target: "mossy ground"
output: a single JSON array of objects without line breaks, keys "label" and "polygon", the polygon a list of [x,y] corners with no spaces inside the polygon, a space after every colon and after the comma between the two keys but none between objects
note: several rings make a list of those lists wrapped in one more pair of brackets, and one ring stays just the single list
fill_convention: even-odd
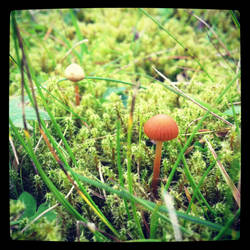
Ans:
[{"label": "mossy ground", "polygon": [[[207,22],[220,37],[220,41],[199,21],[182,9],[146,9],[158,21],[196,56],[212,78],[212,81],[186,50],[137,9],[124,9],[95,8],[91,9],[75,9],[79,30],[83,38],[89,39],[86,44],[75,48],[80,58],[73,52],[62,61],[67,51],[80,40],[72,20],[71,15],[68,9],[48,10],[17,11],[16,19],[25,42],[26,52],[33,70],[39,82],[48,92],[44,91],[48,106],[56,119],[80,167],[75,168],[67,152],[63,153],[76,172],[91,178],[103,178],[104,182],[112,186],[119,182],[116,158],[116,122],[119,117],[121,124],[121,161],[124,171],[125,187],[127,187],[126,173],[127,131],[127,123],[131,101],[134,89],[124,84],[106,81],[85,79],[79,82],[81,99],[81,104],[77,108],[74,103],[74,85],[69,81],[56,82],[64,77],[64,70],[72,62],[80,64],[87,76],[96,76],[110,78],[134,83],[138,82],[148,89],[141,89],[137,92],[132,133],[132,167],[134,186],[134,192],[137,196],[149,199],[150,184],[155,148],[143,132],[143,123],[152,116],[159,113],[165,113],[175,119],[179,127],[179,139],[164,143],[162,157],[161,180],[164,185],[178,154],[178,143],[185,144],[185,133],[191,133],[196,124],[195,120],[203,116],[206,112],[190,101],[168,90],[151,77],[161,79],[151,66],[153,65],[187,94],[211,105],[223,113],[231,107],[231,103],[240,102],[239,80],[224,96],[220,104],[216,105],[216,99],[221,92],[234,77],[240,58],[240,35],[228,10],[194,10],[195,14]],[[233,197],[218,168],[214,166],[199,189],[218,216],[209,215],[196,201],[190,214],[224,225],[237,209]],[[240,149],[235,130],[213,116],[209,116],[204,122],[201,129],[209,131],[206,135],[219,157],[221,162],[236,186],[239,180],[240,166]],[[53,205],[55,200],[34,170],[27,155],[17,141],[15,143],[20,162],[18,175],[12,168],[10,172],[10,199],[17,199],[16,194],[24,190],[33,194],[38,203],[46,200]],[[128,220],[124,201],[117,196],[87,185],[85,186],[98,206],[125,239],[133,239],[135,236],[133,219]],[[72,186],[57,165],[44,141],[40,140],[36,153],[42,166],[57,188],[66,195]],[[196,183],[198,183],[208,166],[213,162],[213,158],[205,143],[196,145],[186,157],[187,164]],[[178,167],[170,187],[170,193],[175,199],[175,209],[186,212],[188,201],[184,187],[193,195],[193,191],[188,182],[181,163]],[[76,241],[75,221],[61,206],[56,208],[57,215],[56,239]],[[76,209],[102,230],[106,230],[104,225],[75,191],[68,199]],[[213,230],[186,222],[186,226],[194,234],[183,240],[211,240],[215,235]],[[21,75],[15,63],[10,59],[10,97],[20,95]],[[174,241],[171,225],[160,219],[156,237],[166,240]],[[67,105],[84,120],[84,124],[72,114],[54,100],[51,94]],[[86,228],[82,228],[80,240],[92,240],[92,236]],[[59,144],[60,139],[48,120],[48,128]],[[40,134],[37,128],[33,129],[35,146],[38,142]],[[192,145],[206,136],[198,133],[193,140]],[[13,39],[10,38],[10,55],[15,55]],[[104,101],[103,96],[109,88],[111,93]],[[214,131],[222,131],[226,128],[230,130],[225,134]],[[240,126],[240,113],[237,113],[237,121]],[[120,92],[114,91],[120,87],[126,87]],[[15,159],[11,152],[10,163]],[[38,96],[38,106],[43,108]],[[31,234],[27,234],[27,239],[33,239]],[[50,27],[52,32],[47,36]],[[138,209],[139,217],[143,216]],[[42,241],[47,238],[41,235]],[[222,47],[221,41],[227,49]]]}]

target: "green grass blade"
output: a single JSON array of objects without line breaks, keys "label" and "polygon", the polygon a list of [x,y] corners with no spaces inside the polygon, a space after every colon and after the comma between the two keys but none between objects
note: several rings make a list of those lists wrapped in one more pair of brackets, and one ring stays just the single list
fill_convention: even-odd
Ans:
[{"label": "green grass blade", "polygon": [[118,173],[119,177],[120,185],[124,187],[123,173],[121,165],[120,150],[120,123],[119,118],[116,123],[116,128],[117,132],[116,133],[116,145],[117,161]]},{"label": "green grass blade", "polygon": [[165,187],[166,192],[169,188],[172,180],[177,167],[182,159],[183,156],[185,152],[191,143],[196,133],[197,133],[201,126],[204,120],[208,117],[209,113],[210,112],[207,112],[198,123],[196,127],[194,129],[192,133],[189,137],[187,141],[178,155],[177,159],[169,175],[168,180],[165,186]]},{"label": "green grass blade", "polygon": [[[127,175],[128,179],[129,193],[132,194],[133,192],[133,185],[131,169],[132,152],[131,147],[132,130],[133,120],[133,111],[134,107],[133,107],[135,100],[135,96],[133,96],[131,106],[131,108],[128,121],[128,125],[127,142]],[[139,234],[141,238],[145,238],[138,218],[136,211],[137,212],[135,205],[133,201],[131,201],[132,211],[135,222],[137,228],[138,234]]]},{"label": "green grass blade", "polygon": [[[186,162],[185,156],[183,154],[182,156],[182,160],[184,168],[184,171],[187,178],[193,190],[193,192],[197,192],[200,198],[204,203],[210,212],[214,215],[216,215],[216,214],[209,204],[208,203],[200,191],[195,183],[195,182],[188,168],[188,166]],[[182,145],[178,144],[180,150],[181,150],[181,146]],[[200,203],[200,200],[199,201]]]},{"label": "green grass blade", "polygon": [[150,239],[155,239],[155,236],[158,224],[158,213],[160,205],[158,204],[157,204],[152,212],[150,220]]},{"label": "green grass blade", "polygon": [[[125,189],[121,187],[118,188],[120,189],[115,189],[106,184],[99,181],[93,180],[79,174],[75,173],[81,181],[85,182],[89,184],[104,190],[113,194],[117,194],[121,198],[136,202],[137,203],[141,205],[146,209],[147,209],[152,212],[153,212],[157,204],[153,202],[139,198],[135,196]],[[187,214],[182,212],[176,211],[177,217],[198,224],[208,227],[214,230],[219,231],[224,227],[220,225],[206,220],[204,220],[194,216],[188,215]],[[167,218],[161,213],[168,213],[167,207],[160,205],[159,210],[157,214],[162,218],[169,222],[170,222],[168,218]],[[181,227],[180,226],[181,231],[187,233],[191,233],[190,231],[185,228]],[[229,229],[225,232],[228,234],[231,234],[233,230]]]},{"label": "green grass blade", "polygon": [[185,49],[185,48],[184,44],[180,42],[176,37],[175,39],[175,36],[170,33],[167,29],[165,29],[163,25],[162,25],[145,10],[143,8],[139,8],[140,11],[148,17],[155,23],[159,26],[158,27],[165,31],[170,37],[184,49]]},{"label": "green grass blade", "polygon": [[224,95],[232,86],[236,80],[240,77],[241,73],[242,72],[238,72],[238,73],[228,84],[222,92],[221,92],[216,101],[216,103],[219,103]]},{"label": "green grass blade", "polygon": [[231,219],[230,218],[226,224],[214,238],[215,239],[212,239],[216,241],[221,239],[221,238],[233,223],[240,215],[240,208],[239,208],[236,213],[235,216],[234,215]]},{"label": "green grass blade", "polygon": [[209,141],[205,138],[205,140],[207,144],[210,151],[217,163],[217,165],[220,171],[223,178],[227,184],[230,190],[231,191],[234,198],[237,203],[238,207],[240,207],[241,203],[241,195],[238,189],[234,184],[234,183],[228,174],[224,167],[221,163],[215,151]]},{"label": "green grass blade", "polygon": [[[42,120],[43,128],[47,136],[50,140],[53,146],[56,150],[58,154],[60,159],[63,160],[64,165],[66,168],[72,175],[82,193],[88,198],[85,201],[94,211],[97,215],[114,233],[117,237],[119,237],[119,233],[116,231],[112,225],[103,214],[96,204],[94,202],[83,186],[80,183],[77,177],[74,173],[71,168],[68,164],[66,160],[57,145],[57,144],[53,138],[48,131]],[[52,121],[56,128],[58,133],[63,141],[66,141],[66,140],[63,135],[60,129],[53,116],[50,112],[48,108],[49,107],[46,107],[49,115],[53,121]],[[72,161],[74,158],[73,154],[69,146],[66,142],[67,147],[66,147],[71,157],[73,156]]]},{"label": "green grass blade", "polygon": [[124,242],[128,242],[131,243],[144,242],[162,242],[162,240],[160,239],[138,239],[136,240],[129,240]]},{"label": "green grass blade", "polygon": [[[119,181],[121,186],[124,187],[123,170],[121,166],[120,151],[120,120],[118,119],[116,123],[117,132],[116,135],[116,145],[117,161],[118,173],[119,177]],[[125,207],[127,212],[128,218],[129,219],[131,219],[131,216],[128,207],[127,200],[124,199]]]},{"label": "green grass blade", "polygon": [[189,49],[185,47],[183,43],[182,43],[173,35],[166,29],[165,29],[163,25],[162,25],[146,11],[144,9],[140,8],[139,9],[140,11],[148,17],[155,23],[157,24],[159,28],[163,30],[178,44],[195,60],[200,67],[206,74],[211,81],[214,82],[214,80],[206,70],[204,67],[195,56],[191,53]]},{"label": "green grass blade", "polygon": [[[98,180],[99,181],[92,180],[86,177],[77,174],[80,180],[94,186],[105,190],[110,193],[118,195],[120,197],[129,201],[137,203],[141,205],[146,209],[147,209],[152,212],[154,211],[155,207],[156,204],[152,202],[147,201],[136,197],[128,191],[120,186],[120,189],[118,190],[113,188],[108,185],[103,183]],[[157,214],[159,216],[166,221],[170,223],[170,220],[163,214],[158,211]],[[192,233],[188,230],[182,227],[180,227],[182,231],[188,234],[190,234]]]},{"label": "green grass blade", "polygon": [[233,11],[234,10],[230,10],[230,13],[235,24],[238,29],[240,29],[240,24],[238,20]]},{"label": "green grass blade", "polygon": [[240,130],[239,125],[236,114],[235,108],[232,102],[232,100],[230,100],[233,113],[234,122],[236,127],[236,132],[239,137],[240,137]]},{"label": "green grass blade", "polygon": [[[77,37],[79,41],[83,40],[84,39],[81,32],[77,22],[77,19],[73,10],[74,9],[69,9],[72,22],[75,28]],[[81,51],[79,59],[80,57],[80,63],[82,63],[83,55],[85,53],[87,53],[87,49],[86,44],[81,44]]]},{"label": "green grass blade", "polygon": [[[171,171],[167,182],[165,186],[165,190],[168,190],[169,187],[175,172],[177,167],[179,164],[182,158],[182,156],[187,149],[188,147],[191,143],[193,138],[197,132],[200,128],[204,120],[208,117],[209,113],[209,111],[207,111],[205,115],[200,119],[197,125],[194,129],[192,133],[186,142],[178,156],[176,161]],[[226,93],[232,85],[238,78],[240,75],[240,71],[227,86],[220,94],[217,98],[216,100],[216,104],[218,104],[221,102],[222,98]]]},{"label": "green grass blade", "polygon": [[[72,175],[74,179],[78,185],[80,190],[84,196],[81,197],[86,197],[85,202],[89,203],[88,204],[100,218],[111,230],[118,238],[120,236],[119,235],[112,225],[103,214],[96,204],[94,202],[90,196],[74,174],[71,169],[63,155],[57,146],[57,144],[54,139],[50,134],[43,120],[41,120],[41,123],[44,131],[46,135],[50,140],[53,146],[56,150],[59,157],[63,162],[66,168]],[[40,86],[33,71],[34,70],[30,70],[31,74],[31,76],[37,88],[38,93],[42,100],[44,106],[56,130],[56,131],[64,143],[65,146],[71,158],[75,165],[77,165],[77,163],[72,151],[65,138],[62,132],[53,115],[47,105],[46,100],[40,88]],[[30,91],[28,87],[27,86],[26,90],[30,99],[30,100],[34,107],[34,104],[33,100],[31,97]],[[28,63],[28,67],[31,69],[28,58],[28,56],[26,55]]]},{"label": "green grass blade", "polygon": [[203,182],[205,178],[213,167],[215,166],[216,162],[217,161],[213,161],[213,163],[208,167],[203,175],[200,180],[196,187],[195,191],[194,189],[193,195],[187,209],[186,213],[188,214],[190,212],[192,205],[194,201],[194,200],[198,194],[199,189]]},{"label": "green grass blade", "polygon": [[[134,88],[135,84],[128,82],[120,80],[113,79],[109,78],[101,77],[90,76],[87,76],[83,79],[87,79],[100,80],[110,81],[112,82],[121,83],[131,86],[133,86]],[[146,89],[146,87],[141,86],[138,88]]]},{"label": "green grass blade", "polygon": [[[78,220],[80,220],[86,223],[88,222],[85,218],[80,215],[77,211],[64,197],[58,190],[47,176],[43,170],[40,164],[37,159],[35,154],[32,148],[30,138],[27,138],[27,139],[26,143],[23,138],[15,127],[11,120],[9,118],[9,122],[14,133],[24,148],[27,153],[28,153],[31,159],[34,163],[42,179],[47,186],[50,190],[55,196],[59,203],[63,205],[68,212]],[[98,233],[98,235],[102,235],[98,232],[94,232],[94,234]],[[106,238],[103,236],[102,236],[102,237]]]},{"label": "green grass blade", "polygon": [[12,33],[13,31],[12,36],[13,34],[12,38],[13,37],[15,50],[17,61],[17,63],[20,67],[21,63],[19,54],[18,45],[18,41],[16,28],[16,24],[15,21],[16,23],[15,16],[15,12],[14,9],[11,13],[11,21]]}]

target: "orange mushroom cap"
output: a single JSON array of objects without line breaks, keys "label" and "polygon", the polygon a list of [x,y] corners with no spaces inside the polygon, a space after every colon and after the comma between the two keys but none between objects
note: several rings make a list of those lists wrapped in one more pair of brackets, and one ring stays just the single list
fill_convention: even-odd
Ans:
[{"label": "orange mushroom cap", "polygon": [[176,123],[170,116],[163,114],[158,114],[158,115],[151,117],[144,125],[144,131],[147,136],[152,140],[157,141],[166,141],[171,140],[177,137],[179,132],[178,127]]}]

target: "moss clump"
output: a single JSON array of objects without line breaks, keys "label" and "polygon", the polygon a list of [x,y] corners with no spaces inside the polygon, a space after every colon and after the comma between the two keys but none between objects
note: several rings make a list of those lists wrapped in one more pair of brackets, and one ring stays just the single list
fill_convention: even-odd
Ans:
[{"label": "moss clump", "polygon": [[60,226],[58,225],[56,220],[50,221],[47,220],[47,218],[43,217],[36,222],[32,224],[23,232],[20,230],[23,229],[27,225],[29,221],[27,217],[25,217],[20,220],[19,219],[22,215],[26,207],[24,203],[22,201],[18,200],[10,200],[10,224],[11,222],[10,231],[10,235],[13,240],[25,240],[30,239],[28,240],[50,241],[59,241],[62,239],[60,231]]},{"label": "moss clump", "polygon": [[[175,37],[177,41],[162,30],[149,18],[137,9],[115,8],[91,8],[91,9],[16,11],[16,19],[25,43],[25,47],[30,67],[42,91],[47,106],[56,121],[70,148],[70,153],[62,141],[57,129],[51,121],[46,121],[47,129],[56,142],[63,156],[72,170],[91,179],[97,179],[114,188],[118,187],[119,180],[117,160],[116,121],[120,120],[120,159],[124,180],[124,187],[128,189],[127,168],[127,140],[129,115],[134,88],[128,85],[112,81],[97,79],[84,79],[79,81],[80,105],[75,107],[74,85],[68,80],[59,81],[64,77],[64,70],[70,63],[77,63],[83,68],[86,76],[96,76],[135,84],[139,82],[142,87],[137,91],[133,116],[133,126],[131,142],[133,191],[136,196],[149,200],[154,154],[154,145],[143,132],[143,124],[152,116],[161,113],[169,115],[177,122],[179,129],[179,139],[163,144],[161,171],[161,184],[165,185],[178,156],[180,146],[183,146],[205,111],[187,99],[167,89],[168,82],[163,80],[153,69],[153,65],[187,95],[203,102],[220,111],[220,115],[233,124],[232,128],[212,115],[208,116],[190,144],[190,152],[185,154],[187,165],[194,180],[197,185],[210,165],[214,164],[214,159],[206,144],[201,142],[206,136],[235,185],[238,185],[240,174],[240,146],[236,124],[241,127],[240,112],[236,112],[235,116],[222,114],[231,107],[231,103],[240,102],[240,80],[234,83],[217,104],[217,98],[228,86],[239,70],[240,50],[240,31],[234,26],[229,10],[190,10],[213,28],[219,39],[196,18],[183,9],[164,9],[150,8],[145,10],[155,18]],[[195,199],[189,214],[224,225],[237,209],[230,190],[215,163],[200,186],[200,191],[217,216],[211,214],[205,205]],[[31,226],[23,236],[13,229],[13,237],[20,239],[30,239],[47,240],[94,241],[98,240],[85,226],[81,226],[80,234],[77,235],[75,218],[68,214],[62,205],[56,208],[58,216],[56,222],[41,221]],[[14,167],[14,152],[10,153],[11,161],[10,182],[11,198],[16,198],[23,188],[31,193],[41,204],[43,199],[48,201],[51,206],[57,202],[36,172],[20,142],[12,135],[21,164],[17,172]],[[121,197],[84,183],[84,187],[111,223],[119,232],[122,239],[134,239],[138,236],[134,220],[128,217],[126,207]],[[39,141],[41,135],[37,126],[30,132],[32,136],[32,147],[36,149],[36,155],[44,171],[62,194],[66,196],[72,185],[54,159],[44,140]],[[178,211],[186,212],[189,202],[185,188],[192,198],[194,192],[183,169],[183,161],[176,169],[169,191],[175,200],[175,206]],[[106,226],[77,193],[73,191],[68,200],[83,217],[92,222],[101,230],[110,233]],[[214,231],[204,226],[180,219],[180,223],[193,233],[183,235],[183,240],[211,240],[215,235]],[[21,77],[19,68],[14,61],[10,59],[10,95],[21,95],[20,83]],[[175,240],[171,224],[160,218],[156,231],[157,239],[171,241]],[[14,34],[11,28],[10,55],[16,60]],[[142,216],[142,208],[138,206],[137,214],[141,225],[146,236],[146,226]],[[87,43],[78,46],[64,59],[65,54],[82,39],[88,39]],[[44,102],[36,87],[35,91],[39,108],[44,108]],[[131,211],[131,205],[129,201],[127,210]],[[77,27],[72,16],[77,19]],[[146,221],[150,223],[148,214]]]}]

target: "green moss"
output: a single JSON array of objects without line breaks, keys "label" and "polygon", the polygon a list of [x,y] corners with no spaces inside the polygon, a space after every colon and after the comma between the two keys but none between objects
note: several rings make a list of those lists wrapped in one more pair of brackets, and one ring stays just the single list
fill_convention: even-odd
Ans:
[{"label": "green moss", "polygon": [[18,240],[25,240],[28,238],[29,240],[48,241],[61,241],[62,239],[60,233],[60,229],[58,225],[57,226],[56,221],[52,222],[48,222],[47,220],[42,218],[39,222],[40,223],[32,224],[25,232],[25,234],[23,234],[18,232],[13,234],[13,239]]},{"label": "green moss", "polygon": [[25,205],[22,201],[18,200],[17,201],[13,200],[10,200],[10,223],[19,222],[12,225],[11,224],[10,231],[10,235],[13,240],[25,240],[27,239],[31,240],[50,241],[60,241],[61,239],[60,228],[56,221],[57,220],[49,221],[44,217],[43,217],[36,222],[32,224],[23,232],[20,230],[23,229],[25,225],[26,226],[28,222],[28,218],[26,217],[21,220],[22,221],[18,220],[22,214],[25,209]]},{"label": "green moss", "polygon": [[18,200],[19,201],[10,200],[10,220],[12,221],[16,219],[14,218],[19,218],[24,210],[25,210],[25,205],[22,201]]},{"label": "green moss", "polygon": [[[57,82],[64,77],[64,70],[72,62],[79,63],[84,69],[86,76],[98,76],[134,83],[138,82],[146,88],[137,90],[134,112],[131,150],[132,154],[132,176],[135,196],[150,199],[149,195],[155,149],[143,131],[143,125],[150,117],[159,113],[169,114],[177,122],[179,129],[178,139],[164,143],[162,152],[161,181],[165,184],[179,153],[179,144],[184,145],[187,137],[185,133],[192,133],[198,121],[206,112],[190,101],[170,91],[152,77],[162,80],[153,69],[153,65],[186,94],[212,106],[223,113],[231,106],[231,102],[239,102],[241,98],[236,82],[217,105],[216,99],[234,77],[240,57],[240,32],[235,28],[229,10],[192,10],[194,14],[200,17],[210,25],[219,37],[220,41],[198,20],[183,9],[172,9],[168,11],[151,8],[146,9],[150,15],[162,22],[164,27],[179,41],[177,42],[141,12],[133,8],[92,8],[90,9],[74,9],[80,33],[84,39],[88,39],[86,52],[81,53],[81,44],[62,61],[65,55],[79,40],[68,9],[55,10],[17,11],[16,16],[25,44],[26,52],[33,70],[42,89],[48,107],[55,118],[76,159],[78,167],[74,166],[73,162],[51,121],[47,122],[48,130],[58,143],[68,163],[74,171],[92,179],[103,177],[105,183],[114,187],[119,183],[116,153],[116,122],[118,118],[121,122],[120,139],[120,152],[125,188],[128,188],[127,173],[127,124],[134,89],[128,85],[109,81],[85,79],[79,82],[81,101],[79,106],[75,107],[75,98],[74,85],[68,80]],[[207,214],[207,209],[195,200],[191,215],[224,225],[236,206],[229,189],[216,164],[207,175],[200,189],[208,203],[218,213],[218,217]],[[236,185],[239,181],[241,152],[236,130],[232,128],[225,136],[214,133],[229,127],[211,114],[200,127],[209,131],[206,136],[219,157],[222,164]],[[124,201],[116,195],[107,192],[105,199],[97,198],[99,193],[103,197],[103,190],[84,184],[86,189],[124,239],[134,239],[136,235],[136,226],[133,219],[128,219]],[[14,238],[23,239],[54,240],[75,240],[75,220],[61,207],[56,208],[58,216],[57,222],[50,223],[45,220],[33,225],[22,237],[16,230]],[[44,185],[40,177],[35,174],[29,158],[16,138],[13,138],[21,161],[20,175],[10,170],[11,180],[10,189],[13,196],[22,189],[21,177],[25,189],[33,193],[37,199],[46,199],[52,206],[57,202]],[[185,156],[189,170],[196,184],[200,181],[204,173],[214,160],[213,156],[205,144],[194,144],[204,138],[204,134],[196,134],[191,143],[194,147],[190,153]],[[43,139],[37,147],[36,154],[43,169],[51,180],[65,196],[72,186],[54,159]],[[169,189],[176,202],[176,209],[186,212],[188,201],[184,191],[184,185],[192,197],[193,191],[183,170],[183,163],[179,164]],[[107,230],[104,224],[75,191],[69,198],[70,203],[77,208],[83,217],[94,223],[99,229]],[[192,236],[183,235],[184,241],[193,240],[211,240],[214,236],[214,232],[208,228],[186,221],[186,227],[193,232]],[[10,95],[20,95],[21,74],[16,64],[10,60]],[[156,234],[158,239],[174,241],[173,228],[160,218]],[[96,240],[86,228],[82,228],[79,241]],[[12,28],[10,35],[10,54],[16,59]],[[34,149],[40,137],[39,129],[31,133]],[[104,100],[103,96],[108,89],[126,87],[119,93],[114,91]],[[141,208],[138,207],[138,216],[144,231],[146,230],[141,217]],[[36,90],[38,105],[43,109],[43,101]],[[52,27],[51,35],[45,39],[46,32]],[[234,124],[234,116],[225,118]],[[237,119],[240,127],[240,114],[236,113]],[[177,43],[183,43],[188,51]],[[197,59],[203,65],[204,69],[199,66]],[[71,110],[83,119],[78,119]],[[11,163],[15,156],[11,153]],[[20,212],[17,208],[16,217]],[[189,52],[196,57],[190,57]],[[207,72],[213,79],[209,79]],[[228,49],[230,56],[226,55]],[[169,85],[165,80],[164,84]]]}]

